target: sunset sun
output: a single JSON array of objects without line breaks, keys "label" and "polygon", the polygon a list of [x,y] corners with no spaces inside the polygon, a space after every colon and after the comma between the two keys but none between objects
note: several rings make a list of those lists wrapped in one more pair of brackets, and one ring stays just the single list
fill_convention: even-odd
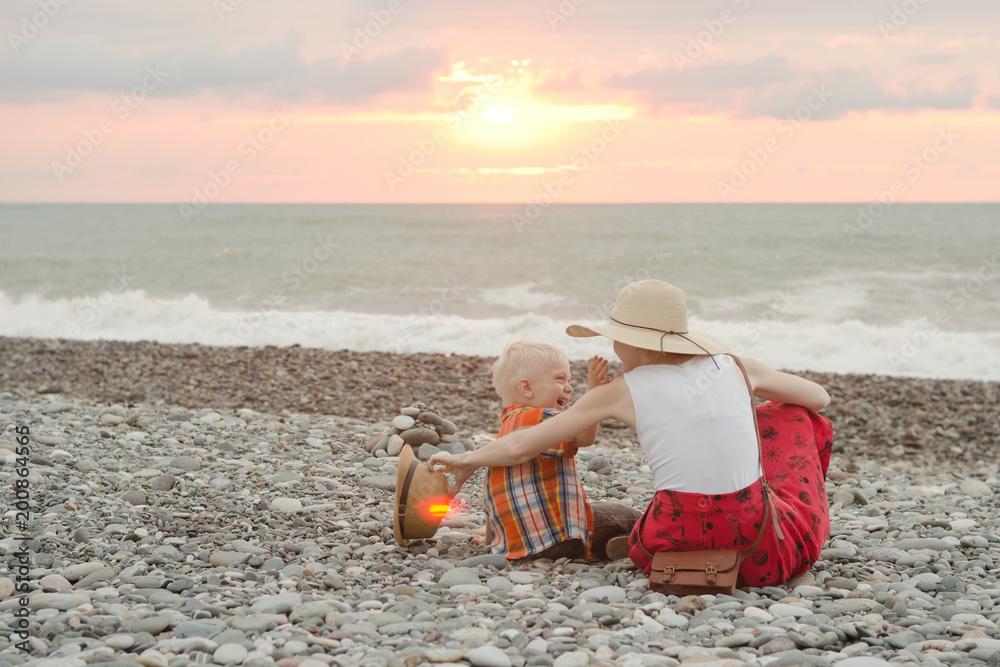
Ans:
[{"label": "sunset sun", "polygon": [[510,122],[513,116],[512,112],[509,107],[502,105],[492,105],[486,109],[483,115],[483,119],[487,122],[494,124],[505,124]]}]

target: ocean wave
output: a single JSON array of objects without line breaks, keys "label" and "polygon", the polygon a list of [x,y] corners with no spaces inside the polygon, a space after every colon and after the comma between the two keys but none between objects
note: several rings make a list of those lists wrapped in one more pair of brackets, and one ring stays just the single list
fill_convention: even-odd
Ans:
[{"label": "ocean wave", "polygon": [[[194,294],[174,299],[151,298],[142,291],[127,291],[117,294],[106,292],[100,296],[50,300],[34,295],[14,301],[0,291],[0,335],[15,337],[122,340],[238,346],[297,345],[337,350],[445,353],[494,356],[512,339],[528,337],[557,344],[573,359],[584,359],[596,354],[613,358],[610,342],[601,338],[573,339],[563,333],[570,321],[534,314],[479,319],[445,315],[393,315],[343,311],[223,310],[213,306],[206,298]],[[897,326],[880,326],[854,320],[826,323],[761,319],[751,321],[691,320],[691,329],[707,332],[732,346],[737,353],[756,358],[777,368],[831,372],[1000,381],[1000,334],[993,332],[965,332],[944,330],[930,319],[909,320]]]}]

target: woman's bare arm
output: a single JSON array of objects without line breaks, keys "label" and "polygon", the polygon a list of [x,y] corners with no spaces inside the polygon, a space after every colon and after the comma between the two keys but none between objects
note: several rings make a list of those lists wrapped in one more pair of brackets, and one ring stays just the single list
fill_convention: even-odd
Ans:
[{"label": "woman's bare arm", "polygon": [[588,392],[567,410],[535,426],[522,429],[496,440],[474,451],[456,455],[452,455],[442,452],[434,455],[428,462],[432,469],[455,473],[458,487],[480,467],[503,467],[520,464],[531,459],[563,441],[571,440],[578,434],[608,418],[619,418],[623,399],[631,400],[625,382],[619,379]]},{"label": "woman's bare arm", "polygon": [[753,387],[753,394],[761,399],[803,406],[814,411],[823,410],[830,402],[830,397],[827,391],[819,384],[798,376],[774,370],[760,361],[741,357]]}]

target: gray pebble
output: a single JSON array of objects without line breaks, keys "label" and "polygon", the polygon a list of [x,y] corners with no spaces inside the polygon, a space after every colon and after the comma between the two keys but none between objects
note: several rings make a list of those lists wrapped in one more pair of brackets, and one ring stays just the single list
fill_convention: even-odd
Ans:
[{"label": "gray pebble", "polygon": [[137,621],[131,628],[132,633],[146,632],[153,635],[157,635],[172,625],[171,617],[167,615],[162,615],[156,614]]},{"label": "gray pebble", "polygon": [[227,627],[226,623],[217,619],[207,618],[205,619],[193,620],[181,622],[173,628],[172,632],[174,636],[181,638],[202,637],[209,638],[225,630]]},{"label": "gray pebble", "polygon": [[168,474],[163,474],[156,477],[150,482],[150,488],[155,491],[162,492],[170,491],[176,485],[176,479],[173,474],[166,473]]},{"label": "gray pebble", "polygon": [[405,431],[400,434],[406,444],[417,447],[424,444],[435,445],[440,441],[440,437],[433,429],[418,427]]},{"label": "gray pebble", "polygon": [[439,586],[446,587],[457,585],[478,585],[482,583],[476,571],[470,567],[457,567],[444,572],[438,582]]},{"label": "gray pebble", "polygon": [[186,471],[196,471],[200,470],[202,466],[202,462],[200,458],[188,456],[178,456],[170,460],[170,467]]},{"label": "gray pebble", "polygon": [[485,645],[472,650],[464,658],[476,667],[511,667],[512,663],[511,659],[500,649],[495,646]]},{"label": "gray pebble", "polygon": [[441,451],[438,447],[430,444],[421,444],[416,453],[418,459],[425,462],[429,460],[433,455]]},{"label": "gray pebble", "polygon": [[462,560],[456,563],[456,567],[469,568],[474,568],[484,566],[500,569],[505,569],[508,565],[508,559],[502,555],[490,553],[472,557]]},{"label": "gray pebble", "polygon": [[137,489],[134,489],[127,492],[123,497],[124,501],[134,506],[147,505],[147,500],[145,494],[141,491]]}]

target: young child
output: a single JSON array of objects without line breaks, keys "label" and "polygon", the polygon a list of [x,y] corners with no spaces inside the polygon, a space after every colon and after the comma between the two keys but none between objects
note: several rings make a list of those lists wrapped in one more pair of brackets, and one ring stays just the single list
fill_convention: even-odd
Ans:
[{"label": "young child", "polygon": [[[487,517],[487,534],[494,552],[513,560],[527,557],[570,558],[590,557],[609,558],[604,548],[610,538],[628,534],[641,514],[634,509],[613,503],[590,503],[577,473],[575,458],[577,451],[594,443],[598,428],[596,422],[572,438],[546,449],[527,461],[512,466],[490,468],[486,475],[484,494]],[[508,344],[491,369],[492,382],[504,405],[498,437],[539,424],[561,412],[568,406],[572,392],[570,367],[566,355],[556,347],[525,339]],[[608,382],[606,360],[594,356],[589,363],[587,392]],[[624,553],[611,556],[623,557]]]}]

